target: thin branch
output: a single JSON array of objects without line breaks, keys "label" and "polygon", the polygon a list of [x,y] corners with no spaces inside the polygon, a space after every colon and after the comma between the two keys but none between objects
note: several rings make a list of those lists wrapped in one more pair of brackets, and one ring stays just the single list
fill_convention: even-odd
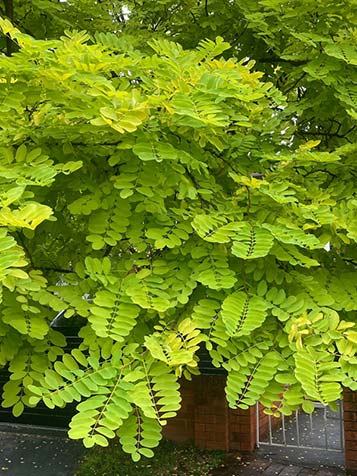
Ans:
[{"label": "thin branch", "polygon": [[38,267],[34,269],[36,269],[41,271],[54,272],[58,273],[65,274],[73,273],[75,271],[61,268],[43,267]]},{"label": "thin branch", "polygon": [[153,24],[152,29],[152,31],[156,32],[159,26],[163,21],[163,19],[161,16],[157,22]]},{"label": "thin branch", "polygon": [[193,20],[196,25],[200,26],[199,22],[198,22],[196,17],[192,11],[190,11],[191,17],[192,15]]},{"label": "thin branch", "polygon": [[14,13],[13,0],[4,0],[5,6],[5,14],[10,21],[13,21],[14,17]]},{"label": "thin branch", "polygon": [[[246,31],[248,27],[248,22],[246,22],[246,23],[244,26],[242,31],[237,35],[235,37],[232,41],[230,41],[231,48],[234,48],[238,43],[240,39],[244,34]],[[228,28],[227,30],[223,32],[221,36],[224,37],[227,32],[230,30]]]},{"label": "thin branch", "polygon": [[28,248],[24,241],[22,234],[19,232],[15,232],[19,242],[21,246],[24,250],[27,257],[32,267],[35,268],[33,260]]},{"label": "thin branch", "polygon": [[294,83],[294,84],[285,91],[284,90],[284,94],[286,94],[295,88],[300,81],[305,77],[306,73],[304,72]]},{"label": "thin branch", "polygon": [[249,219],[249,215],[251,206],[251,194],[249,186],[245,185],[245,186],[247,193],[247,202],[246,215]]},{"label": "thin branch", "polygon": [[341,257],[343,261],[344,261],[349,264],[351,264],[355,266],[357,266],[357,261],[353,260],[355,259],[349,258],[343,258]]},{"label": "thin branch", "polygon": [[[96,145],[103,146],[113,146],[113,147],[118,145],[123,141],[121,140],[113,142],[104,142]],[[88,142],[89,143],[81,142],[71,142],[71,145],[75,146],[92,147],[92,144]]]},{"label": "thin branch", "polygon": [[350,133],[355,128],[353,128],[346,132],[347,133],[342,134],[331,132],[315,131],[317,132],[311,131],[297,131],[297,134],[300,135],[321,136],[326,137],[332,137],[343,138],[347,140],[348,140],[346,136],[346,135]]},{"label": "thin branch", "polygon": [[289,60],[277,57],[272,57],[270,58],[264,58],[256,59],[257,64],[258,63],[269,63],[273,64],[284,63],[291,64],[295,66],[306,65],[310,61],[306,60]]},{"label": "thin branch", "polygon": [[[200,189],[201,188],[199,184],[196,180],[194,176],[191,174],[187,168],[188,167],[184,167],[187,175],[190,179],[192,183],[196,188],[196,190]],[[200,195],[201,204],[207,204],[209,207],[211,204],[210,202],[206,200]]]},{"label": "thin branch", "polygon": [[337,178],[337,176],[328,170],[324,169],[317,169],[319,170],[314,170],[310,171],[303,175],[305,179],[308,175],[309,176],[316,173],[324,173],[329,175],[333,178]]},{"label": "thin branch", "polygon": [[355,130],[356,129],[356,125],[353,126],[343,134],[343,137],[347,136],[349,134]]}]

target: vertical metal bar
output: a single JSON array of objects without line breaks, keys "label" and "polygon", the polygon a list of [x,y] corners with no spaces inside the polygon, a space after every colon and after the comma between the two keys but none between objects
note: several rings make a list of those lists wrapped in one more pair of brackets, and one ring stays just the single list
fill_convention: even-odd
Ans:
[{"label": "vertical metal bar", "polygon": [[296,425],[297,441],[297,446],[300,446],[300,434],[299,423],[298,410],[296,410],[295,413]]},{"label": "vertical metal bar", "polygon": [[324,426],[325,444],[325,449],[329,450],[328,442],[327,425],[327,408],[325,405],[324,410],[323,418],[324,420]]},{"label": "vertical metal bar", "polygon": [[260,430],[259,426],[260,422],[259,417],[259,402],[257,402],[256,407],[256,444],[258,449],[260,446]]},{"label": "vertical metal bar", "polygon": [[[337,401],[338,409],[335,413],[339,419],[339,425],[335,422],[337,418],[333,418],[334,434],[337,433],[338,425],[341,433],[339,437],[330,439],[329,416],[329,409],[322,404],[315,403],[315,409],[313,413],[309,415],[309,422],[306,427],[301,415],[298,410],[285,422],[285,415],[281,414],[281,420],[282,440],[274,434],[274,430],[271,415],[264,416],[264,422],[261,421],[260,408],[259,404],[256,405],[256,437],[257,447],[261,447],[264,445],[306,448],[307,449],[323,449],[330,452],[332,451],[343,452],[345,447],[343,417],[343,406],[341,401]],[[308,426],[310,426],[312,436],[313,429],[317,433],[318,440],[315,444],[314,438],[308,438]],[[289,435],[289,431],[293,429],[294,424],[293,420],[295,416],[296,434],[296,442],[294,436],[290,442]],[[264,441],[260,441],[262,434],[260,430],[260,423],[264,424]],[[265,433],[268,429],[268,437],[265,439]],[[268,418],[268,428],[266,428],[266,418]],[[340,448],[338,445],[338,440],[340,440]],[[317,419],[315,424],[314,418]],[[320,440],[324,440],[325,444]]]},{"label": "vertical metal bar", "polygon": [[286,433],[285,422],[285,418],[284,414],[281,415],[282,421],[282,425],[283,439],[283,443],[286,447],[287,444],[286,439]]},{"label": "vertical metal bar", "polygon": [[271,419],[271,415],[268,415],[268,419],[269,435],[269,444],[272,445],[272,430]]}]

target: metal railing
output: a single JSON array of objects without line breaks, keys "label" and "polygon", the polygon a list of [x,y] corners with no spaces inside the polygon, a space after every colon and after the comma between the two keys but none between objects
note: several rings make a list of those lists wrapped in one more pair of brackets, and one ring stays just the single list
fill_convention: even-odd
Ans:
[{"label": "metal railing", "polygon": [[314,449],[342,452],[344,447],[343,412],[342,404],[339,400],[337,403],[338,409],[336,412],[319,403],[314,403],[315,409],[313,413],[309,415],[299,410],[288,416],[282,415],[278,418],[262,414],[261,407],[257,403],[256,410],[256,432],[257,446],[267,445],[272,446],[293,448]]}]

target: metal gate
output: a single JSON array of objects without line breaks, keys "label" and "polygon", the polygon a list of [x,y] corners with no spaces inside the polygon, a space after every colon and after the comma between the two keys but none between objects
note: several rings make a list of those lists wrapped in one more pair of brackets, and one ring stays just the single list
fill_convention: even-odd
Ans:
[{"label": "metal gate", "polygon": [[283,415],[279,418],[263,415],[262,408],[258,403],[256,409],[257,423],[256,427],[257,435],[257,446],[260,447],[264,445],[275,447],[297,448],[343,452],[344,448],[343,413],[343,407],[341,401],[337,402],[338,411],[333,411],[329,408],[319,403],[314,403],[315,408],[313,413],[309,415],[301,411],[296,411],[290,416]]}]

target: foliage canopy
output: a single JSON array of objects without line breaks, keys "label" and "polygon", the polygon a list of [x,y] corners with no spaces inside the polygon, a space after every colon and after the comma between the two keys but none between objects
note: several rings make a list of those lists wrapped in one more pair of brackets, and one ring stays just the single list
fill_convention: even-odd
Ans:
[{"label": "foliage canopy", "polygon": [[[41,400],[50,408],[79,402],[69,434],[89,447],[119,436],[123,449],[134,457],[151,456],[161,437],[161,428],[180,408],[179,380],[198,373],[198,348],[205,345],[215,365],[228,371],[226,395],[231,408],[246,408],[260,400],[272,415],[289,414],[300,406],[309,413],[315,400],[332,405],[346,387],[357,390],[357,310],[356,83],[356,2],[266,0],[190,2],[98,2],[58,2],[46,1],[21,2],[11,19],[0,19],[4,53],[0,58],[0,279],[1,283],[0,364],[9,368],[11,378],[4,388],[3,405],[18,415]],[[49,326],[55,315],[64,309],[66,318],[77,316],[85,320],[78,348],[66,353],[64,337]],[[86,15],[76,15],[87,3],[92,4]],[[69,27],[88,31],[62,31]]]}]

